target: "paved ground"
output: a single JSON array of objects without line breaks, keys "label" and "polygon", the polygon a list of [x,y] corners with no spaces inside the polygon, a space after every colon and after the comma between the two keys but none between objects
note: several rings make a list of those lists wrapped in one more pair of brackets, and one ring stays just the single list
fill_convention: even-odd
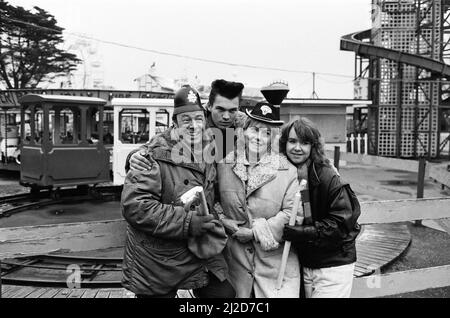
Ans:
[{"label": "paved ground", "polygon": [[[417,174],[408,172],[384,169],[370,166],[353,166],[341,167],[340,174],[349,182],[361,201],[407,199],[416,197],[417,189]],[[416,226],[411,223],[407,222],[413,238],[411,245],[399,259],[385,269],[383,273],[450,264],[450,235],[433,228],[439,228],[432,222],[426,222],[425,225],[435,227]],[[8,195],[28,191],[28,189],[21,187],[18,183],[19,174],[10,172],[0,172],[0,196]],[[396,297],[450,297],[450,287],[398,295]],[[442,189],[440,185],[429,180],[425,182],[424,197],[437,197],[450,196],[450,188]]]},{"label": "paved ground", "polygon": [[[354,166],[342,167],[340,171],[341,176],[349,182],[361,201],[369,201],[388,200],[416,198],[417,192],[417,173],[413,173],[404,171],[390,170],[371,166],[353,165]],[[442,189],[440,185],[430,180],[426,180],[424,190],[424,197],[428,198],[437,197],[450,196],[450,188]]]}]

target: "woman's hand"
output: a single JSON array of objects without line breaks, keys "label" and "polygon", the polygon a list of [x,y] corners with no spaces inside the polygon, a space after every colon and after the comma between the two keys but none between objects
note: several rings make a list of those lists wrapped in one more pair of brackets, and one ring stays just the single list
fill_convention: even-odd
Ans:
[{"label": "woman's hand", "polygon": [[231,236],[234,238],[238,240],[239,242],[244,243],[248,242],[252,240],[253,240],[253,232],[251,229],[244,227],[239,227],[239,229]]},{"label": "woman's hand", "polygon": [[224,218],[220,220],[227,231],[228,230],[231,234],[233,234],[239,230],[239,225],[241,225],[245,223],[246,222],[242,220],[242,221],[233,220],[233,219]]}]

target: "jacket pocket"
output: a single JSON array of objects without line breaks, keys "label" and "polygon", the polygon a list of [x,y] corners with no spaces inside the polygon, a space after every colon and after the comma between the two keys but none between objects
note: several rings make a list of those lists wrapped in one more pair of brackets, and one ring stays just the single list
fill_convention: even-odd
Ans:
[{"label": "jacket pocket", "polygon": [[141,245],[147,254],[151,255],[152,258],[165,262],[170,261],[179,262],[188,257],[189,252],[186,246],[182,241],[172,244],[168,242],[163,246],[150,240],[146,239],[141,241]]}]

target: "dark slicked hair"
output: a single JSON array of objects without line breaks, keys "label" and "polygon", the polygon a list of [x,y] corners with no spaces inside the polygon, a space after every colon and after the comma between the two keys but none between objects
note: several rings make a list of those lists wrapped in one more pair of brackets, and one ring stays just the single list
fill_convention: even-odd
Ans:
[{"label": "dark slicked hair", "polygon": [[242,83],[238,82],[227,81],[223,79],[219,79],[212,82],[211,87],[211,91],[209,95],[209,105],[212,106],[214,102],[217,95],[220,95],[230,100],[239,97],[239,101],[241,99],[244,86]]},{"label": "dark slicked hair", "polygon": [[305,117],[301,117],[298,119],[290,122],[282,127],[279,143],[281,153],[287,156],[286,149],[286,145],[289,138],[289,134],[292,128],[293,128],[297,136],[301,142],[306,144],[311,144],[311,151],[310,158],[314,163],[327,166],[331,166],[330,161],[326,158],[324,148],[324,141],[318,129],[314,123]]}]

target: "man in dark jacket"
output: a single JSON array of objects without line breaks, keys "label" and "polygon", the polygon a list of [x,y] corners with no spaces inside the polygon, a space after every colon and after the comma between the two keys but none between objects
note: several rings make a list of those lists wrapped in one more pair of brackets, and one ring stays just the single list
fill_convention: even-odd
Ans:
[{"label": "man in dark jacket", "polygon": [[[214,194],[215,166],[198,157],[194,148],[200,148],[199,154],[209,142],[204,134],[205,117],[198,93],[189,86],[184,86],[175,94],[174,127],[157,136],[146,146],[144,155],[150,164],[150,168],[144,171],[130,170],[127,175],[122,194],[122,213],[128,223],[123,269],[123,286],[140,297],[174,297],[179,289],[193,289],[197,297],[216,297],[225,298],[234,297],[235,293],[227,279],[228,269],[220,250],[213,255],[206,258],[199,256],[191,247],[190,243],[198,239],[202,239],[211,233],[223,233],[223,247],[227,241],[223,226],[211,215],[201,215],[199,206],[193,211],[190,204],[185,206],[180,197],[189,190],[197,186],[202,187],[210,210],[213,206]],[[183,150],[183,158],[179,159],[180,151]]]}]

